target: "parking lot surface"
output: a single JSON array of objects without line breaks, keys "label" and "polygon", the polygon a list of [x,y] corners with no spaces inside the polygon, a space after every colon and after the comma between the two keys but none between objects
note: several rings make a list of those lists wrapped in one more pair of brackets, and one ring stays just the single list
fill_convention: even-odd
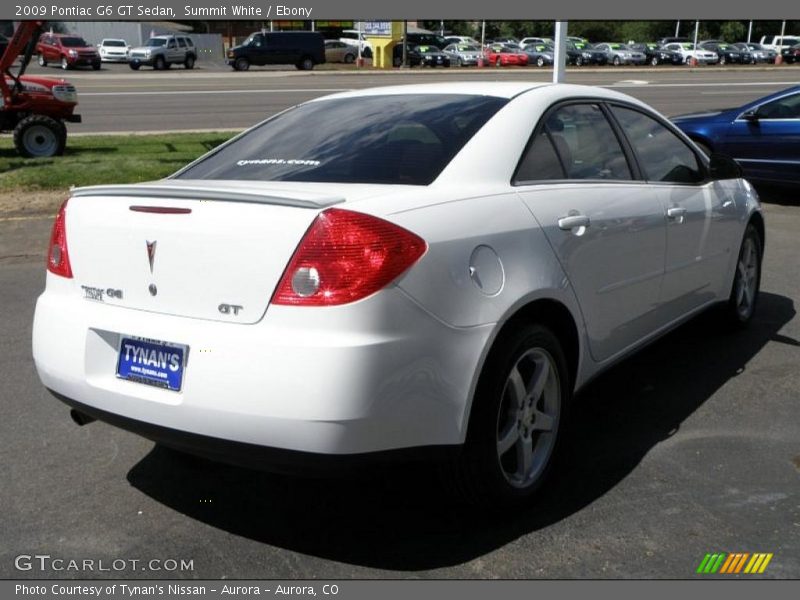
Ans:
[{"label": "parking lot surface", "polygon": [[[30,339],[34,302],[44,283],[42,256],[16,255],[7,240],[0,247],[0,378],[2,458],[0,576],[8,578],[91,577],[263,578],[440,577],[476,578],[691,577],[707,552],[769,552],[775,554],[763,577],[800,578],[800,371],[800,321],[796,313],[800,289],[800,263],[797,259],[800,201],[788,193],[766,206],[767,240],[759,314],[748,331],[731,332],[712,314],[702,315],[601,377],[577,398],[568,447],[556,475],[535,504],[509,513],[479,512],[451,503],[427,465],[408,465],[319,480],[271,475],[184,457],[99,422],[80,428],[70,421],[67,409],[40,386],[30,357]],[[20,554],[76,559],[143,561],[111,572],[16,570],[13,560]],[[35,220],[12,222],[17,239],[46,235],[46,223]],[[192,569],[166,572],[141,566],[149,560],[192,560]]]}]

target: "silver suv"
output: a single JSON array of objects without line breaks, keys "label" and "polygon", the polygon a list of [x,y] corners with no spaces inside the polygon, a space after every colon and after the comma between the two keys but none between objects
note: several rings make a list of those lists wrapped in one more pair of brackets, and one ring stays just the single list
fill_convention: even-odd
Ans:
[{"label": "silver suv", "polygon": [[149,38],[145,45],[133,48],[128,53],[130,69],[137,70],[143,65],[151,66],[157,70],[167,69],[173,64],[183,64],[188,70],[194,67],[197,57],[195,46],[189,37],[177,35],[160,35]]}]

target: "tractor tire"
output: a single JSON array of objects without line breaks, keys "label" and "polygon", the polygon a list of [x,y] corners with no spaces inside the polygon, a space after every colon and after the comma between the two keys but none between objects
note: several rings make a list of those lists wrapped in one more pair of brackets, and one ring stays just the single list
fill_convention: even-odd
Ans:
[{"label": "tractor tire", "polygon": [[20,155],[27,158],[61,156],[65,150],[67,135],[66,128],[62,122],[44,115],[30,115],[19,122],[13,132],[13,139],[15,147]]}]

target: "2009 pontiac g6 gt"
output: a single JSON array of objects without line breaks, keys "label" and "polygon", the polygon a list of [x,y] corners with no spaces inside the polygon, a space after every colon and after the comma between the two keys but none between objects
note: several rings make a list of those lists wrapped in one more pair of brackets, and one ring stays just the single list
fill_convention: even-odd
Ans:
[{"label": "2009 pontiac g6 gt", "polygon": [[756,193],[729,157],[703,154],[687,137],[644,103],[614,91],[581,86],[520,83],[455,83],[383,88],[339,94],[301,104],[264,121],[160,182],[75,189],[57,214],[50,242],[46,288],[36,304],[32,351],[42,384],[72,408],[75,421],[104,420],[170,446],[219,459],[283,470],[405,455],[441,455],[457,486],[473,501],[498,504],[525,500],[541,487],[553,463],[571,396],[599,372],[710,306],[723,305],[733,324],[747,324],[755,311],[766,231]]}]

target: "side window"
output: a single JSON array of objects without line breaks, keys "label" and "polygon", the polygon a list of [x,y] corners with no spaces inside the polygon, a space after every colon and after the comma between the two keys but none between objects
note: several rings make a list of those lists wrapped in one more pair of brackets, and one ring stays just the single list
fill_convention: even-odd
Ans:
[{"label": "side window", "polygon": [[193,42],[191,38],[186,38],[186,41],[187,47],[191,48],[195,46],[194,45]]},{"label": "side window", "polygon": [[186,47],[186,43],[184,38],[178,38],[178,43],[179,47],[184,48]]},{"label": "side window", "polygon": [[167,46],[168,48],[173,49],[177,46],[176,45],[175,39],[170,39]]},{"label": "side window", "polygon": [[656,120],[636,110],[615,106],[611,108],[636,153],[645,177],[650,181],[685,183],[696,183],[704,180],[704,173],[696,155],[678,136]]},{"label": "side window", "polygon": [[786,96],[760,106],[757,110],[757,115],[759,119],[793,119],[800,118],[800,94],[793,94],[795,95]]},{"label": "side window", "polygon": [[520,163],[514,178],[515,182],[565,179],[564,170],[550,135],[546,130],[542,130],[535,138],[526,151]]},{"label": "side window", "polygon": [[632,179],[632,174],[626,158],[618,139],[607,119],[597,104],[577,104],[565,106],[554,111],[547,118],[544,129],[549,135],[563,165],[568,179],[593,179],[626,180]]}]

